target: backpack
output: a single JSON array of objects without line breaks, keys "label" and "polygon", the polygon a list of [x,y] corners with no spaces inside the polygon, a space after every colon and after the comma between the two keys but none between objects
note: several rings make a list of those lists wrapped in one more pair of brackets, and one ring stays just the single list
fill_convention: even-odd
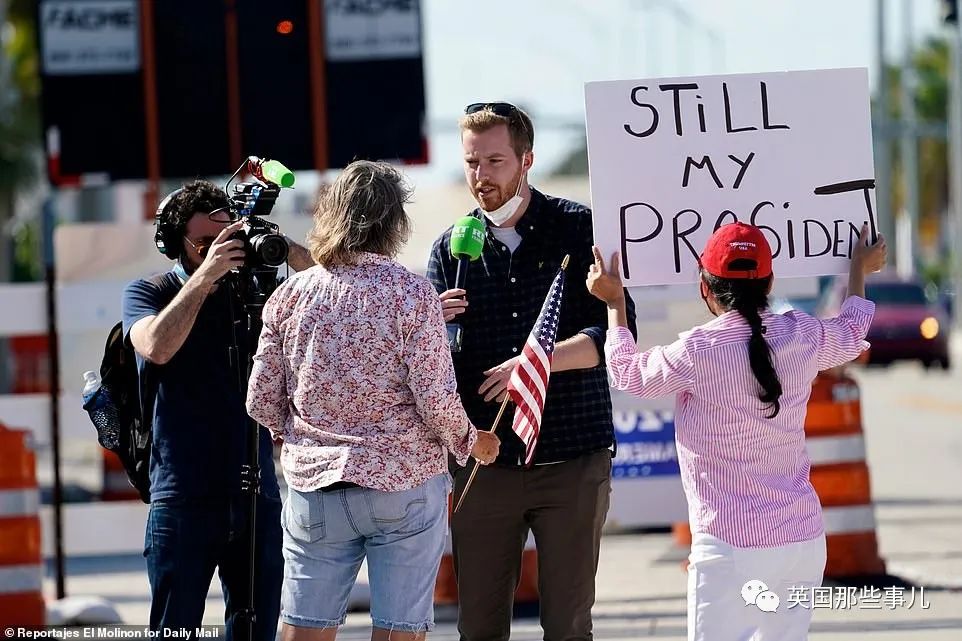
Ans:
[{"label": "backpack", "polygon": [[100,445],[118,456],[123,465],[131,485],[138,491],[143,502],[150,503],[150,487],[149,470],[152,441],[152,419],[156,388],[149,385],[150,364],[145,364],[143,378],[139,375],[135,351],[129,340],[124,337],[123,325],[120,321],[109,332],[100,369],[101,387],[85,402],[84,407],[97,431]]}]

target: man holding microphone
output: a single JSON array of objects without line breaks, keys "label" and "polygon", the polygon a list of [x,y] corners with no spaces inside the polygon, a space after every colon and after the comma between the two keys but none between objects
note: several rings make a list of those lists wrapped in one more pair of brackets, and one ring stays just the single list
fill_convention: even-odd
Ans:
[{"label": "man holding microphone", "polygon": [[[479,471],[464,505],[452,517],[453,555],[459,590],[459,630],[464,641],[509,639],[513,600],[526,538],[533,532],[538,552],[542,626],[545,639],[591,639],[591,614],[601,532],[609,505],[611,460],[614,443],[609,387],[604,361],[606,309],[590,296],[581,277],[593,262],[591,211],[580,204],[544,194],[528,186],[527,174],[533,162],[533,126],[527,114],[507,102],[469,104],[460,122],[466,182],[479,206],[472,214],[484,222],[483,247],[478,261],[457,261],[451,251],[462,252],[463,242],[451,233],[471,233],[464,224],[448,230],[433,244],[427,275],[440,293],[446,321],[459,326],[450,330],[459,393],[472,424],[489,429],[496,416],[512,370],[535,322],[552,281],[566,254],[571,256],[570,272],[578,276],[567,280],[540,434],[532,465],[524,466],[525,445],[511,430],[510,412],[497,427],[502,446],[495,464]],[[454,502],[458,502],[471,471],[470,467],[455,472]],[[634,304],[627,295],[629,325],[634,329]]]}]

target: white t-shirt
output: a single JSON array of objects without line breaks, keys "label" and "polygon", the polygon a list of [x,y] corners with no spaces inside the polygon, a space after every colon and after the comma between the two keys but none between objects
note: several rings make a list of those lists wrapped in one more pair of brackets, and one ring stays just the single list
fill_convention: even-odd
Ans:
[{"label": "white t-shirt", "polygon": [[512,254],[520,244],[523,238],[517,233],[515,227],[497,227],[491,224],[489,228],[495,238],[505,245]]}]

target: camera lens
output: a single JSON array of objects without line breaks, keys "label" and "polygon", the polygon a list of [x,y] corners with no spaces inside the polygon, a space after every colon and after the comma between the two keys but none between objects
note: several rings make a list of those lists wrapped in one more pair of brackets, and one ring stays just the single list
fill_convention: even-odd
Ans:
[{"label": "camera lens", "polygon": [[283,236],[276,234],[260,234],[250,238],[250,244],[262,264],[273,267],[278,266],[286,262],[288,254],[288,244]]}]

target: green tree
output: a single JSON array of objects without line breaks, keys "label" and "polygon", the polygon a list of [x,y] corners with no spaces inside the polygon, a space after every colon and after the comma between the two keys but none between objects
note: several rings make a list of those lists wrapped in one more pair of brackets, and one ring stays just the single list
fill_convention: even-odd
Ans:
[{"label": "green tree", "polygon": [[[945,231],[942,226],[949,203],[949,157],[948,142],[945,135],[935,134],[918,138],[919,213],[917,234],[924,244],[934,245],[939,254],[934,257],[916,256],[916,267],[924,281],[940,287],[948,276],[950,261],[945,253],[946,245],[938,240]],[[931,36],[917,48],[912,60],[916,78],[914,97],[916,117],[920,126],[932,125],[929,130],[941,128],[945,133],[949,100],[949,77],[951,70],[951,52],[949,44],[943,37]],[[905,196],[904,164],[900,152],[900,143],[896,133],[885,143],[876,136],[876,144],[890,144],[893,163],[891,191],[893,211],[897,214],[904,210]],[[902,68],[891,66],[887,69],[890,103],[889,115],[896,123],[901,118]]]},{"label": "green tree", "polygon": [[[939,124],[947,122],[949,92],[950,52],[948,44],[943,38],[930,38],[915,56],[914,65],[918,81],[916,89],[915,102],[918,118],[921,122]],[[949,190],[948,147],[945,138],[923,138],[919,144],[920,204],[920,219],[937,219],[948,206]]]},{"label": "green tree", "polygon": [[[39,275],[39,258],[35,233],[29,233],[29,226],[36,230],[36,224],[19,227],[17,237],[20,241],[15,252],[11,225],[17,194],[34,186],[38,176],[38,159],[40,155],[40,126],[38,56],[35,33],[35,0],[0,0],[0,283],[10,281],[12,276],[22,279],[32,279]],[[0,394],[10,390],[9,358],[7,340],[0,337]]]},{"label": "green tree", "polygon": [[10,280],[14,253],[12,245],[10,222],[14,213],[14,204],[19,193],[34,186],[39,176],[38,161],[41,149],[39,96],[40,92],[38,51],[36,47],[35,0],[0,0],[0,9],[6,4],[6,15],[0,10],[0,16],[5,18],[0,27],[0,121],[0,282]]}]

